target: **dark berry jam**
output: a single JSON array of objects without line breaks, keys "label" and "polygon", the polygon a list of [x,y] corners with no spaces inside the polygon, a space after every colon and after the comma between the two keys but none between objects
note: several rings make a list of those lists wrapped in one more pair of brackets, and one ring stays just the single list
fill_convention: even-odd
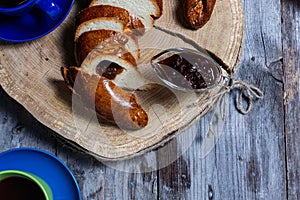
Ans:
[{"label": "dark berry jam", "polygon": [[[183,52],[181,53],[175,54],[157,63],[161,66],[165,65],[174,69],[178,72],[184,77],[183,81],[188,82],[189,86],[193,89],[203,89],[207,88],[216,84],[219,79],[220,74],[218,68],[214,64],[214,63],[208,60],[200,55],[192,53],[187,53]],[[171,80],[179,77],[175,73],[171,73],[168,78],[172,82],[176,82],[179,80]],[[179,85],[186,85],[186,83],[183,83]]]}]

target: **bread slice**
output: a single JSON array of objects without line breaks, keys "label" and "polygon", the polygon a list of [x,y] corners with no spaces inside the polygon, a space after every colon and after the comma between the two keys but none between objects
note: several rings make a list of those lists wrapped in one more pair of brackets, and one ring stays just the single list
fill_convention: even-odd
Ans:
[{"label": "bread slice", "polygon": [[84,32],[77,40],[75,44],[76,53],[76,57],[77,63],[79,66],[89,53],[95,48],[103,48],[106,46],[113,44],[119,44],[124,45],[125,49],[132,54],[135,59],[139,59],[140,55],[139,47],[137,38],[133,35],[126,35],[115,31],[109,30],[96,30],[92,31]]},{"label": "bread slice", "polygon": [[142,22],[138,17],[124,9],[112,6],[106,5],[98,5],[100,6],[95,6],[89,7],[84,9],[77,15],[76,24],[79,25],[90,20],[101,17],[114,17],[119,21],[123,23],[124,27],[125,27],[132,30],[135,35],[140,36],[144,34],[145,30],[145,28]]},{"label": "bread slice", "polygon": [[126,32],[125,28],[126,28],[122,22],[118,20],[114,17],[102,17],[100,18],[96,18],[82,23],[76,28],[74,41],[76,42],[81,35],[82,34],[89,31],[98,30],[102,30],[100,29],[107,30],[112,30],[118,32]]},{"label": "bread slice", "polygon": [[112,80],[115,84],[124,89],[131,90],[143,90],[152,88],[153,86],[149,81],[145,79],[137,69],[137,65],[135,60],[131,53],[130,53],[125,49],[124,45],[113,44],[103,47],[96,48],[91,52],[89,54],[82,63],[81,67],[83,70],[93,74],[98,74]]},{"label": "bread slice", "polygon": [[111,81],[102,76],[98,76],[97,74],[91,74],[84,71],[80,68],[74,67],[72,66],[68,68],[62,66],[61,71],[63,77],[69,88],[81,101],[85,108],[90,109],[94,111],[99,120],[104,119],[117,125],[122,129],[126,129],[135,130],[142,128],[146,126],[148,122],[148,115],[138,103],[135,95],[129,92],[124,90],[117,86]]},{"label": "bread slice", "polygon": [[123,8],[129,11],[134,8],[136,12],[130,12],[138,15],[142,15],[143,13],[156,17],[160,17],[162,13],[162,0],[92,0],[90,7],[92,6],[99,5],[109,5],[117,7]]},{"label": "bread slice", "polygon": [[155,16],[153,17],[158,18],[161,14],[161,10],[156,0],[92,0],[90,7],[100,5],[108,5],[125,9],[136,16],[138,16],[144,25],[146,31],[150,30],[153,26],[154,22],[154,19],[150,16]]},{"label": "bread slice", "polygon": [[157,7],[158,5],[159,10],[158,15],[154,15],[156,16],[152,15],[152,17],[155,19],[157,19],[161,17],[163,10],[163,0],[152,0],[155,4],[156,2]]}]

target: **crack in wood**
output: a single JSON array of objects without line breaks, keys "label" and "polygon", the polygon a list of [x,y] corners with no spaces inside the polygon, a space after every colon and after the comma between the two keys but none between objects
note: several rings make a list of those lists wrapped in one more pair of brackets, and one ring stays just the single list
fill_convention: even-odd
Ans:
[{"label": "crack in wood", "polygon": [[213,185],[208,185],[208,198],[209,200],[213,200],[214,198],[214,192],[212,186]]}]

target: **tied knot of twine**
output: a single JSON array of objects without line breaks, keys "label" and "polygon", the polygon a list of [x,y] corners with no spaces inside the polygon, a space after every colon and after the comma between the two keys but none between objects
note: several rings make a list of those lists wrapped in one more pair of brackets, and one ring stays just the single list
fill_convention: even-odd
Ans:
[{"label": "tied knot of twine", "polygon": [[[227,99],[225,95],[235,89],[239,89],[239,94],[236,100],[237,109],[243,114],[249,113],[253,106],[253,102],[254,98],[262,99],[264,96],[261,90],[254,86],[250,84],[240,81],[231,80],[229,85],[223,86],[220,92],[213,96],[209,98],[212,102],[212,103],[216,105],[213,109],[209,124],[209,128],[204,139],[200,148],[200,158],[204,158],[214,147],[218,140],[222,132],[223,127],[226,116],[226,103]],[[246,101],[247,105],[245,108],[243,105],[243,97]]]},{"label": "tied knot of twine", "polygon": [[[254,98],[260,99],[264,98],[264,94],[263,93],[260,89],[255,86],[251,84],[249,84],[239,80],[230,79],[229,84],[227,85],[223,85],[221,89],[217,94],[210,96],[207,99],[203,100],[199,100],[196,104],[196,102],[191,105],[192,106],[197,106],[202,103],[210,101],[213,105],[214,104],[220,105],[223,111],[222,114],[224,117],[225,113],[225,107],[227,100],[225,95],[236,89],[238,89],[239,93],[236,99],[236,106],[238,111],[243,114],[248,114],[251,110],[253,108],[253,104]],[[243,103],[243,99],[246,100],[246,107],[244,107]]]},{"label": "tied knot of twine", "polygon": [[[233,90],[236,89],[240,89],[239,94],[236,99],[236,104],[238,111],[242,113],[243,114],[248,114],[251,110],[253,106],[253,102],[254,98],[261,99],[265,96],[264,95],[262,91],[258,88],[251,84],[249,84],[239,80],[238,81],[234,80],[232,80],[232,82],[227,86],[225,86],[225,89],[219,93],[219,95],[224,96],[224,94],[228,93]],[[245,99],[247,104],[245,108],[243,105],[243,99]]]}]

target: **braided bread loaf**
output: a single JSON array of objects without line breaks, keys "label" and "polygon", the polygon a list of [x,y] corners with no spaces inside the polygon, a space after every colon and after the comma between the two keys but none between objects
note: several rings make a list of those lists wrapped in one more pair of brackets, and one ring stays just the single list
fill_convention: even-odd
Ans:
[{"label": "braided bread loaf", "polygon": [[[90,5],[79,13],[76,20],[75,39],[74,37],[76,60],[79,67],[61,68],[62,74],[66,82],[75,95],[78,95],[86,106],[96,110],[97,116],[111,122],[117,123],[121,128],[128,129],[138,129],[146,126],[148,122],[148,118],[147,114],[137,102],[135,95],[126,90],[135,90],[151,83],[138,72],[136,62],[140,55],[138,43],[138,37],[140,37],[147,31],[153,27],[154,20],[160,17],[162,13],[162,0],[93,0]],[[76,87],[73,86],[76,81]],[[96,107],[89,107],[93,105]]]}]

